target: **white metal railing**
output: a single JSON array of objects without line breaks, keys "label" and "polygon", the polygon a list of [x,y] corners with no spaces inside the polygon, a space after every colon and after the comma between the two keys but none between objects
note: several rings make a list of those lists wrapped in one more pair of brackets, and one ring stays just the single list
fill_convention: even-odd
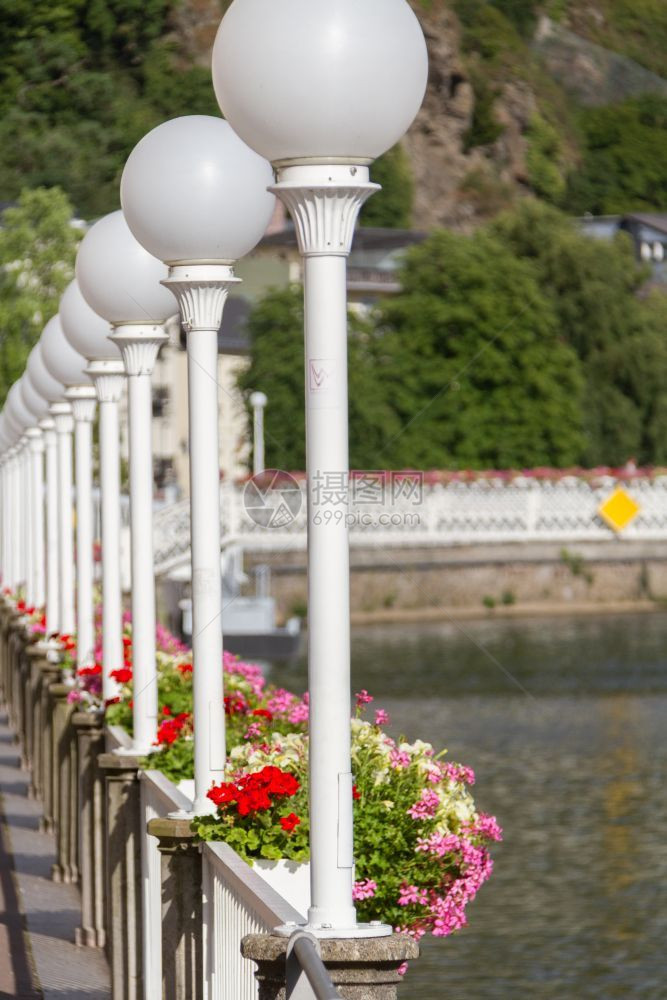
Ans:
[{"label": "white metal railing", "polygon": [[229,845],[219,842],[210,842],[203,845],[203,935],[204,1000],[255,1000],[257,992],[253,963],[240,955],[240,943],[244,935],[269,931],[279,925],[304,923],[304,917],[266,883],[263,878],[243,861]]},{"label": "white metal railing", "polygon": [[[622,540],[650,541],[667,540],[667,476],[640,478],[619,484],[613,476],[600,477],[592,482],[573,476],[547,482],[521,476],[509,482],[493,479],[480,479],[469,482],[424,484],[406,495],[395,495],[388,485],[382,493],[369,491],[370,500],[352,497],[348,506],[339,508],[348,518],[351,546],[393,548],[410,546],[549,541],[564,543],[613,540],[614,533],[598,514],[598,507],[620,484],[639,505],[639,515],[619,534]],[[224,483],[221,489],[221,538],[223,545],[237,543],[248,551],[294,550],[306,547],[306,506],[304,485],[302,506],[294,521],[282,528],[264,528],[257,525],[245,511],[242,486]],[[189,504],[187,500],[159,510],[154,517],[156,574],[164,574],[188,563],[190,555],[189,526]]]},{"label": "white metal railing", "polygon": [[158,770],[140,771],[141,814],[140,818],[141,840],[141,861],[143,916],[143,962],[144,996],[148,998],[160,997],[162,993],[162,965],[161,961],[162,935],[161,865],[157,839],[147,833],[146,826],[151,819],[165,816],[177,810],[191,810],[192,801]]}]

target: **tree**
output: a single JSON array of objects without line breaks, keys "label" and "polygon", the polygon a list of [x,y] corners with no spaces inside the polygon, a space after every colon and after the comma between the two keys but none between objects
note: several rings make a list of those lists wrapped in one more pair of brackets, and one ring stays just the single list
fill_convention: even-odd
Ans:
[{"label": "tree", "polygon": [[17,205],[4,211],[0,233],[0,380],[0,397],[3,401],[13,382],[21,376],[30,350],[37,340],[46,321],[57,312],[61,294],[74,275],[74,261],[79,234],[72,226],[72,209],[67,197],[58,189],[35,189],[22,192]]},{"label": "tree", "polygon": [[375,194],[366,202],[361,211],[360,222],[361,226],[371,226],[393,228],[409,228],[411,224],[414,193],[414,183],[407,155],[400,145],[396,145],[380,157],[370,166],[370,180],[381,185],[381,190]]},{"label": "tree", "polygon": [[[251,366],[239,376],[239,386],[245,392],[260,390],[267,394],[268,402],[265,418],[266,462],[268,466],[288,470],[304,470],[305,464],[304,361],[303,324],[303,292],[299,285],[271,290],[257,304],[250,315],[248,325],[252,348]],[[377,377],[378,339],[372,326],[351,313],[349,319],[348,356],[349,385],[350,465],[357,469],[377,469],[377,454],[386,434],[399,429],[391,407],[386,400],[386,388]]]},{"label": "tree", "polygon": [[378,457],[381,465],[390,467],[445,468],[504,468],[546,465],[566,466],[579,461],[584,443],[582,428],[582,378],[576,352],[560,338],[554,307],[538,287],[531,265],[518,259],[497,237],[485,231],[468,238],[440,230],[407,254],[401,273],[402,293],[381,305],[378,328],[382,352],[375,370],[391,394],[392,406],[402,428],[398,434],[387,434]]},{"label": "tree", "polygon": [[667,208],[667,99],[654,95],[647,95],[610,106],[585,110],[579,116],[584,148],[582,163],[570,176],[564,205],[568,210],[580,213],[613,214],[634,211],[655,211],[657,207]]},{"label": "tree", "polygon": [[649,272],[636,262],[630,237],[621,233],[610,243],[589,239],[565,215],[536,201],[526,200],[514,210],[499,217],[490,229],[516,256],[532,265],[543,296],[551,301],[562,337],[574,348],[581,361],[586,384],[584,416],[586,432],[585,463],[619,465],[631,458],[652,462],[658,453],[655,424],[660,406],[657,385],[667,385],[667,357],[662,345],[665,329],[660,327],[661,296],[643,305],[637,296]]}]

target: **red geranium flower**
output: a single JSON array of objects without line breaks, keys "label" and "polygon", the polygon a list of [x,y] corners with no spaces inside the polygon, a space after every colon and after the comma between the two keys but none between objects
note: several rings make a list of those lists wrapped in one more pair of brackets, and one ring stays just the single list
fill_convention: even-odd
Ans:
[{"label": "red geranium flower", "polygon": [[97,663],[91,666],[79,668],[77,672],[78,676],[84,677],[89,676],[96,676],[101,674],[102,670],[101,664]]},{"label": "red geranium flower", "polygon": [[280,824],[283,830],[290,834],[301,821],[299,817],[292,812],[288,815],[280,819]]},{"label": "red geranium flower", "polygon": [[251,714],[255,716],[266,718],[268,721],[272,721],[273,717],[272,713],[268,710],[263,708],[258,708],[253,710]]},{"label": "red geranium flower", "polygon": [[111,671],[110,676],[121,684],[129,683],[132,679],[133,674],[131,669],[125,667]]}]

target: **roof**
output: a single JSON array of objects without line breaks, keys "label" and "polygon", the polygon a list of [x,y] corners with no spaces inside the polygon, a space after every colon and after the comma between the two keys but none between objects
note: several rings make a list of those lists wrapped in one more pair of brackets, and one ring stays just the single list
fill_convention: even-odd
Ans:
[{"label": "roof", "polygon": [[667,213],[628,213],[623,216],[623,223],[629,223],[636,222],[654,229],[659,232],[663,233],[667,236]]}]

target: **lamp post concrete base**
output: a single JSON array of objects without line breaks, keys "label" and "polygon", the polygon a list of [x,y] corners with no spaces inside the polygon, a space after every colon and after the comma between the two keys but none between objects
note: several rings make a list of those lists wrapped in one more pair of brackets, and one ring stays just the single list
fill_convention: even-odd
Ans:
[{"label": "lamp post concrete base", "polygon": [[168,818],[158,818],[148,821],[148,833],[157,838],[161,859],[162,939],[162,1000],[203,1000],[202,954],[202,856],[189,820]]},{"label": "lamp post concrete base", "polygon": [[112,993],[113,1000],[141,1000],[143,995],[142,982],[142,887],[140,810],[139,758],[107,752],[98,757],[98,764],[105,778],[105,840],[107,847],[105,878],[106,918],[105,948],[111,969]]},{"label": "lamp post concrete base", "polygon": [[[403,935],[393,934],[385,937],[369,938],[342,938],[322,939],[318,941],[321,958],[334,985],[344,1000],[396,1000],[398,985],[404,980],[398,971],[403,962],[419,957],[419,947],[412,939]],[[258,1000],[288,1000],[287,983],[289,974],[291,986],[295,970],[290,967],[294,960],[289,955],[289,938],[272,934],[262,935],[249,935],[243,938],[241,945],[242,956],[257,963]]]},{"label": "lamp post concrete base", "polygon": [[82,907],[82,923],[75,931],[76,944],[93,947],[103,947],[105,938],[104,921],[104,866],[103,841],[104,787],[97,759],[104,749],[103,716],[96,712],[75,712],[72,719],[78,742],[79,820],[79,867]]}]

